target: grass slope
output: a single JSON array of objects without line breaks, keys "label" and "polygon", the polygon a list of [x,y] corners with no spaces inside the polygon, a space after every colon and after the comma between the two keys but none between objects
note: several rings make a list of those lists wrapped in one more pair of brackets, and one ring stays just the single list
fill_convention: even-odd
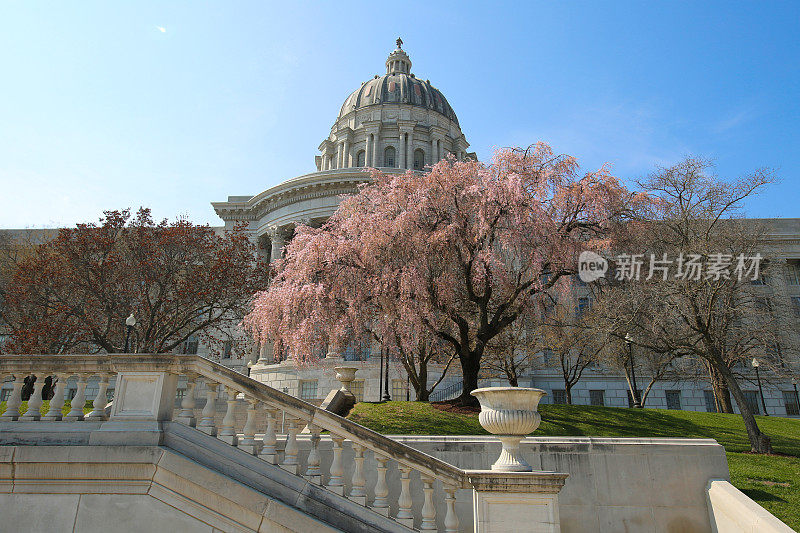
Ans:
[{"label": "grass slope", "polygon": [[[800,531],[800,420],[760,416],[756,417],[761,430],[771,437],[775,451],[787,456],[761,456],[748,454],[750,447],[741,417],[737,415],[671,410],[646,409],[640,410],[603,407],[553,405],[540,405],[542,423],[533,435],[544,436],[668,437],[693,438],[713,438],[726,448],[732,484],[793,528]],[[358,403],[347,418],[374,430],[386,434],[439,435],[488,435],[479,424],[477,414],[459,414],[443,412],[423,402],[388,402],[384,403]]]}]

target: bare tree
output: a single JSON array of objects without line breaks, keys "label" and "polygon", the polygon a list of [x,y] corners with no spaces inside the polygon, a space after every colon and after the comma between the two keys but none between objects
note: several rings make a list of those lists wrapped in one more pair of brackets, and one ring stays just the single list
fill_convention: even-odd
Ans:
[{"label": "bare tree", "polygon": [[558,369],[564,382],[567,403],[572,404],[571,390],[581,379],[586,370],[595,366],[607,345],[603,334],[593,325],[592,312],[588,309],[575,308],[572,304],[572,298],[562,298],[559,302],[546,308],[545,315],[538,329],[545,355],[544,364]]},{"label": "bare tree", "polygon": [[520,320],[511,325],[488,343],[486,349],[481,376],[486,377],[501,376],[508,381],[509,385],[515,387],[519,386],[519,378],[531,370],[540,363],[540,355],[544,347],[541,340],[541,336],[536,334],[534,326],[527,320]]},{"label": "bare tree", "polygon": [[[760,191],[773,181],[772,173],[762,170],[732,182],[724,182],[708,174],[711,165],[702,159],[689,158],[675,166],[661,169],[640,183],[643,190],[659,200],[652,221],[642,224],[637,237],[631,244],[640,246],[632,252],[649,258],[649,271],[642,272],[640,280],[611,285],[604,291],[606,318],[618,339],[630,334],[637,345],[656,353],[671,354],[704,362],[728,389],[739,407],[750,440],[752,452],[768,453],[772,451],[770,439],[760,431],[733,369],[758,356],[769,370],[779,371],[783,362],[772,355],[781,341],[781,320],[787,315],[761,290],[759,266],[763,229],[753,222],[741,219],[741,209],[745,200]],[[782,351],[783,357],[796,358],[796,349],[787,347]],[[665,268],[653,272],[654,264]]]}]

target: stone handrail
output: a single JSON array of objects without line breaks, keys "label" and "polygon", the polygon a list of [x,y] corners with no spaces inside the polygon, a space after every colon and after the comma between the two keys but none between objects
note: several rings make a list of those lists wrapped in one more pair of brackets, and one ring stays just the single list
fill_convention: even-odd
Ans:
[{"label": "stone handrail", "polygon": [[[389,518],[387,462],[396,461],[400,476],[396,515],[392,518],[401,525],[423,531],[459,531],[455,508],[456,490],[473,489],[478,499],[478,492],[535,492],[557,494],[567,474],[539,473],[523,476],[483,471],[465,471],[330,412],[326,411],[204,358],[194,355],[150,354],[99,354],[95,355],[0,355],[0,381],[12,376],[14,386],[5,411],[0,417],[1,421],[106,420],[106,392],[111,376],[116,378],[110,420],[102,425],[99,432],[109,436],[109,443],[125,444],[132,429],[159,434],[158,421],[174,420],[200,430],[244,451],[361,504]],[[364,456],[366,450],[375,454],[377,479],[372,491],[374,499],[368,506]],[[329,470],[322,472],[319,444],[322,430],[330,433],[333,448]],[[50,410],[40,416],[43,383],[48,375],[57,378]],[[82,409],[88,377],[99,378],[99,388],[90,413],[84,416]],[[301,472],[297,436],[305,426],[311,435],[311,448],[307,455],[305,472]],[[345,494],[343,446],[347,440],[354,451],[349,493]],[[36,378],[27,413],[19,414],[23,381],[28,375]],[[77,376],[77,388],[71,411],[62,417],[66,381]],[[204,382],[207,400],[200,417],[195,417],[195,388],[199,381]],[[227,411],[218,428],[214,417],[220,389],[227,393]],[[237,428],[235,415],[240,395],[248,403],[247,420],[242,429]],[[434,497],[436,481],[445,495],[445,517],[437,519]],[[277,417],[282,412],[288,424],[282,454],[278,446]],[[421,496],[412,494],[410,476],[416,470],[422,484],[422,507],[412,505]],[[179,406],[174,405],[179,375],[187,378],[187,390]],[[257,428],[256,419],[260,411],[267,411],[266,427]],[[488,524],[476,522],[476,530],[482,530]],[[256,439],[256,433],[263,433],[263,439]]]}]

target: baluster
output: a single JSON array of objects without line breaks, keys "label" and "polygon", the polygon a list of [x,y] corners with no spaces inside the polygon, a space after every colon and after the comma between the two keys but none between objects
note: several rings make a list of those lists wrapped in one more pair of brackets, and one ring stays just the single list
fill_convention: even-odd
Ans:
[{"label": "baluster", "polygon": [[311,447],[307,459],[307,466],[305,476],[306,479],[318,485],[322,484],[322,474],[320,466],[319,444],[321,439],[320,436],[321,429],[313,424],[308,426],[311,437],[310,441]]},{"label": "baluster", "polygon": [[269,407],[266,409],[267,417],[267,425],[263,439],[263,446],[259,456],[262,459],[271,464],[277,464],[277,456],[276,445],[277,441],[276,430],[276,417],[279,410],[274,408]]},{"label": "baluster", "polygon": [[436,520],[435,521],[436,511],[433,501],[433,497],[434,487],[433,489],[434,478],[422,475],[421,480],[423,484],[424,500],[423,506],[421,510],[422,520],[419,530],[422,531],[437,531]]},{"label": "baluster", "polygon": [[300,420],[293,418],[287,420],[288,424],[286,444],[284,450],[284,458],[283,462],[280,466],[286,470],[296,475],[298,471],[298,455],[299,449],[297,441],[297,434],[299,431]]},{"label": "baluster", "polygon": [[364,469],[364,454],[365,446],[354,443],[352,444],[354,451],[354,468],[352,478],[352,484],[349,498],[354,501],[362,505],[366,506],[366,497]]},{"label": "baluster", "polygon": [[197,375],[193,374],[187,374],[187,387],[181,403],[181,409],[175,420],[178,422],[191,427],[195,427],[196,421],[194,414],[195,402],[195,392]]},{"label": "baluster", "polygon": [[375,512],[388,517],[389,513],[389,508],[388,499],[389,489],[386,481],[386,477],[388,457],[383,456],[376,454],[375,457],[377,464],[377,480],[374,489],[375,498],[372,507]]},{"label": "baluster", "polygon": [[106,419],[105,408],[108,402],[106,393],[108,385],[109,379],[108,375],[101,375],[98,385],[98,392],[93,402],[93,409],[89,414],[85,416],[85,420],[90,421],[100,421]]},{"label": "baluster", "polygon": [[19,410],[21,403],[21,393],[24,382],[24,376],[18,374],[10,376],[14,379],[12,392],[7,401],[6,405],[6,409],[1,418],[2,420],[9,421],[14,421],[18,420],[20,415]]},{"label": "baluster", "polygon": [[35,380],[34,384],[34,388],[28,401],[28,408],[24,415],[19,418],[20,421],[36,421],[40,420],[41,416],[40,410],[43,403],[42,392],[45,381],[45,376],[33,374],[32,376]]},{"label": "baluster", "polygon": [[332,435],[333,456],[330,471],[330,476],[329,481],[326,487],[327,489],[340,495],[344,495],[344,484],[343,475],[344,471],[343,467],[342,458],[343,444],[344,438],[334,435]]},{"label": "baluster", "polygon": [[239,392],[230,387],[226,387],[225,389],[227,396],[227,408],[218,436],[219,439],[231,445],[237,445],[237,435],[235,429],[235,410],[237,402],[236,396]]},{"label": "baluster", "polygon": [[12,392],[7,401],[6,409],[1,418],[6,421],[14,421],[18,420],[20,415],[19,410],[21,403],[21,393],[24,382],[24,376],[18,374],[10,376],[14,379]]},{"label": "baluster", "polygon": [[67,380],[67,376],[64,374],[57,374],[53,376],[56,381],[55,386],[54,393],[49,405],[49,411],[42,418],[42,420],[51,421],[57,421],[61,420],[63,415],[62,411],[65,400],[65,391]]},{"label": "baluster", "polygon": [[201,421],[196,428],[207,434],[216,437],[217,431],[215,424],[215,419],[217,392],[217,384],[206,379],[206,386],[207,390],[206,397],[206,403],[201,413]]},{"label": "baluster", "polygon": [[255,421],[260,402],[253,398],[248,399],[249,406],[247,412],[247,417],[245,425],[243,429],[243,438],[238,444],[238,448],[246,452],[254,455],[258,453],[259,449],[255,439]]},{"label": "baluster", "polygon": [[83,420],[84,416],[83,410],[85,403],[85,391],[87,384],[87,377],[80,375],[78,377],[76,393],[71,402],[71,411],[62,419],[66,421],[76,421]]},{"label": "baluster", "polygon": [[399,464],[401,483],[401,492],[398,501],[398,512],[396,518],[397,521],[412,529],[414,520],[412,509],[412,500],[410,490],[410,479],[411,467]]},{"label": "baluster", "polygon": [[445,529],[445,533],[457,533],[459,529],[459,522],[455,508],[456,498],[455,494],[458,489],[458,487],[450,485],[445,485],[444,489],[446,493],[446,498],[445,496],[447,510],[444,522]]}]

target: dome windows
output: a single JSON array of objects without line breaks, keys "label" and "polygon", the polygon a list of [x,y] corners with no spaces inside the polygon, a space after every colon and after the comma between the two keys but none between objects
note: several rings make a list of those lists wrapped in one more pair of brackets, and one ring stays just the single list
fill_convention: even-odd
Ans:
[{"label": "dome windows", "polygon": [[423,170],[425,165],[424,152],[422,149],[416,149],[414,152],[413,166],[414,170]]},{"label": "dome windows", "polygon": [[385,149],[384,154],[384,167],[396,168],[396,151],[394,147],[390,146]]}]

